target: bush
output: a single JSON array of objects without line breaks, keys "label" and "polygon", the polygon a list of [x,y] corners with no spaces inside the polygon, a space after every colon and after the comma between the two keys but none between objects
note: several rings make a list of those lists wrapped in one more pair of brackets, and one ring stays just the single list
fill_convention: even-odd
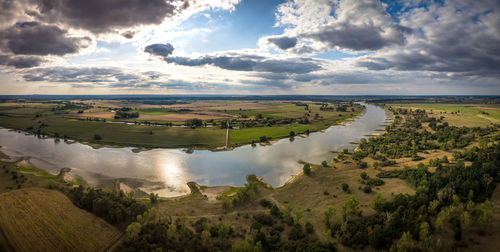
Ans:
[{"label": "bush", "polygon": [[311,169],[309,164],[305,164],[303,167],[303,170],[304,174],[309,176],[311,173]]},{"label": "bush", "polygon": [[94,140],[102,140],[102,137],[100,135],[96,134],[94,136]]},{"label": "bush", "polygon": [[371,193],[372,191],[371,186],[367,185],[363,188],[363,192],[367,193]]},{"label": "bush", "polygon": [[266,199],[262,199],[259,203],[260,203],[260,205],[266,208],[271,208],[273,205],[274,204],[270,201]]},{"label": "bush", "polygon": [[273,205],[270,210],[270,214],[273,216],[277,217],[281,217],[281,212],[279,208],[275,205]]},{"label": "bush", "polygon": [[366,183],[367,185],[372,186],[380,186],[386,183],[382,180],[377,178],[373,179],[370,178]]},{"label": "bush", "polygon": [[314,233],[314,229],[313,225],[309,222],[306,222],[305,227],[306,231],[308,234],[312,234]]},{"label": "bush", "polygon": [[288,239],[291,240],[299,240],[305,237],[305,235],[303,229],[301,225],[297,223],[297,224],[294,225],[289,234]]},{"label": "bush", "polygon": [[350,192],[349,185],[344,183],[342,185],[342,190],[345,192],[349,193]]},{"label": "bush", "polygon": [[360,177],[364,180],[370,179],[369,178],[369,177],[366,172],[362,172],[360,175]]},{"label": "bush", "polygon": [[328,165],[327,160],[326,162],[325,160],[321,162],[321,164],[323,167],[327,167]]},{"label": "bush", "polygon": [[358,167],[362,169],[364,169],[368,167],[368,166],[367,162],[361,161],[357,163]]},{"label": "bush", "polygon": [[259,223],[266,226],[272,226],[274,223],[274,221],[271,215],[260,213],[254,216],[254,220]]}]

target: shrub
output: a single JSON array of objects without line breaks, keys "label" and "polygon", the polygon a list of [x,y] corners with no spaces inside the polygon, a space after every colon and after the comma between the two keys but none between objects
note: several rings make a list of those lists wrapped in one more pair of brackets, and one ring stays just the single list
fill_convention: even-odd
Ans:
[{"label": "shrub", "polygon": [[363,192],[367,193],[371,193],[372,191],[371,186],[367,185],[363,188]]},{"label": "shrub", "polygon": [[254,220],[263,225],[268,226],[272,226],[274,223],[274,221],[271,215],[260,213],[254,216]]},{"label": "shrub", "polygon": [[349,185],[344,183],[342,185],[342,190],[345,192],[349,193],[350,192]]},{"label": "shrub", "polygon": [[309,222],[306,222],[305,227],[307,233],[310,234],[314,233],[314,229],[313,225]]},{"label": "shrub", "polygon": [[327,167],[328,165],[327,161],[325,160],[321,162],[321,164],[323,167]]},{"label": "shrub", "polygon": [[362,172],[360,175],[360,177],[364,180],[370,179],[369,178],[369,177],[366,172]]},{"label": "shrub", "polygon": [[368,167],[368,166],[367,162],[361,161],[357,163],[358,167],[362,169],[364,169]]},{"label": "shrub", "polygon": [[281,217],[281,212],[279,208],[275,205],[273,205],[270,210],[270,214],[273,216],[277,217]]},{"label": "shrub", "polygon": [[293,225],[293,227],[290,232],[288,238],[290,240],[299,240],[305,237],[305,235],[303,231],[303,229],[301,225],[297,223],[298,224]]},{"label": "shrub", "polygon": [[100,135],[96,134],[94,136],[94,140],[102,140],[102,137]]},{"label": "shrub", "polygon": [[311,169],[309,164],[305,164],[303,167],[303,170],[304,174],[309,176],[311,173]]},{"label": "shrub", "polygon": [[260,203],[260,205],[266,208],[271,208],[273,205],[274,204],[270,201],[266,199],[262,199],[259,203]]}]

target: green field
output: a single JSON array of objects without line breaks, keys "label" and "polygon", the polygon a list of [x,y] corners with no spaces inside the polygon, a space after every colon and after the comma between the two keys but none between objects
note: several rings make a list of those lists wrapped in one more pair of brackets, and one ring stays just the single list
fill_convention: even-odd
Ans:
[{"label": "green field", "polygon": [[386,107],[402,108],[423,109],[427,111],[432,111],[435,117],[439,117],[443,116],[445,121],[447,121],[450,125],[474,127],[479,126],[487,126],[491,124],[500,124],[500,105],[465,104],[428,103],[418,103],[400,104],[394,103],[396,104],[386,104]]}]

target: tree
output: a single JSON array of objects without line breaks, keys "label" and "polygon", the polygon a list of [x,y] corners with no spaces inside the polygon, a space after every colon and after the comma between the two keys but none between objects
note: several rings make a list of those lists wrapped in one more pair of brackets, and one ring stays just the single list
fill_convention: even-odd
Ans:
[{"label": "tree", "polygon": [[378,211],[382,211],[384,206],[386,202],[386,201],[382,195],[381,193],[377,193],[373,200],[372,205],[373,208]]},{"label": "tree", "polygon": [[98,140],[96,141],[102,140],[102,137],[100,135],[96,134],[94,136],[94,140]]},{"label": "tree", "polygon": [[125,233],[124,240],[126,242],[131,242],[137,238],[141,232],[142,226],[141,224],[137,222],[132,222],[127,228]]},{"label": "tree", "polygon": [[402,252],[413,251],[417,250],[417,248],[415,242],[411,237],[410,233],[409,232],[405,232],[395,245],[396,246],[391,247],[391,250],[389,251]]},{"label": "tree", "polygon": [[431,251],[433,247],[432,235],[430,229],[430,227],[428,223],[424,221],[425,222],[420,223],[419,232],[419,239],[420,247],[425,251]]},{"label": "tree", "polygon": [[321,164],[323,167],[327,167],[328,165],[327,161],[325,160],[321,162]]},{"label": "tree", "polygon": [[356,216],[360,216],[361,214],[361,212],[359,208],[359,201],[353,196],[351,196],[344,204],[342,207],[343,220],[347,221],[351,219]]},{"label": "tree", "polygon": [[303,167],[303,170],[304,174],[308,176],[311,175],[311,169],[309,164],[305,164]]},{"label": "tree", "polygon": [[156,204],[158,201],[158,194],[150,193],[149,198],[150,198],[150,202],[153,204]]}]

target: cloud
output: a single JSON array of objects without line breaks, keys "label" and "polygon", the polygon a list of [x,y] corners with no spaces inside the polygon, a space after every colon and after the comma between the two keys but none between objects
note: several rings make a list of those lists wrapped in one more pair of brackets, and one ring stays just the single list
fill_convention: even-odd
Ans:
[{"label": "cloud", "polygon": [[267,40],[268,42],[273,44],[279,48],[279,49],[284,50],[294,47],[297,43],[297,38],[293,37],[281,36],[271,36],[273,37],[268,37]]},{"label": "cloud", "polygon": [[403,47],[392,50],[383,50],[371,56],[361,57],[358,61],[357,66],[363,67],[373,70],[422,71],[441,72],[454,76],[500,77],[500,34],[499,30],[500,18],[500,7],[498,2],[488,1],[476,1],[463,5],[457,1],[447,1],[443,4],[435,4],[425,7],[414,8],[401,15],[401,22],[419,32],[412,34],[408,39],[408,43]]},{"label": "cloud", "polygon": [[22,56],[0,55],[0,65],[8,66],[12,66],[16,68],[28,68],[38,66],[42,61],[41,57],[23,56]]},{"label": "cloud", "polygon": [[150,71],[140,72],[135,70],[116,67],[78,67],[49,67],[33,68],[18,70],[16,72],[21,79],[28,82],[42,82],[63,83],[75,88],[86,89],[104,88],[117,89],[147,90],[158,89],[193,90],[203,90],[207,91],[214,90],[230,90],[238,88],[224,83],[212,83],[208,81],[200,80],[193,80],[171,79],[166,74],[155,71]]},{"label": "cloud", "polygon": [[33,20],[45,23],[62,25],[66,28],[84,29],[95,34],[111,33],[129,28],[133,28],[146,25],[159,25],[167,19],[186,14],[187,17],[192,14],[209,8],[232,9],[240,0],[146,0],[87,0],[83,1],[79,0],[0,0],[0,29],[2,25],[9,26],[21,20]]},{"label": "cloud", "polygon": [[88,47],[91,42],[90,37],[69,37],[66,31],[54,25],[46,25],[35,22],[21,22],[13,26],[0,32],[0,49],[10,52],[17,55],[39,55],[43,56],[50,55],[63,55],[77,52],[82,48]]},{"label": "cloud", "polygon": [[135,36],[136,32],[134,31],[126,31],[122,33],[121,32],[121,36],[122,36],[127,39],[131,39]]},{"label": "cloud", "polygon": [[40,81],[51,82],[82,83],[105,84],[115,83],[134,84],[152,80],[158,79],[158,76],[164,76],[163,74],[155,72],[147,72],[143,73],[127,69],[112,67],[46,67],[44,68],[34,68],[23,70],[19,72],[20,76],[26,81],[36,82]]},{"label": "cloud", "polygon": [[146,52],[152,55],[157,56],[166,57],[172,54],[174,50],[174,48],[171,44],[167,43],[168,44],[152,44],[145,47],[144,52]]},{"label": "cloud", "polygon": [[77,0],[53,0],[51,1],[40,1],[38,4],[41,19],[54,23],[62,23],[67,24],[72,27],[81,28],[96,33],[103,33],[110,32],[114,30],[142,25],[160,24],[166,17],[170,17],[189,7],[189,1],[183,1],[149,0],[148,1],[138,0],[123,0],[119,1],[105,0],[87,0],[83,1]]},{"label": "cloud", "polygon": [[307,73],[320,70],[322,69],[318,61],[310,58],[275,58],[267,56],[268,57],[253,54],[236,52],[225,52],[220,54],[210,55],[205,55],[197,58],[185,57],[168,57],[164,59],[166,62],[184,66],[198,66],[211,65],[223,69],[237,71],[251,71],[260,72],[283,73]]},{"label": "cloud", "polygon": [[285,27],[287,35],[277,36],[270,36],[262,38],[260,44],[270,44],[284,51],[297,54],[307,54],[316,53],[338,49],[346,49],[358,51],[372,51],[395,45],[404,45],[406,41],[406,35],[413,31],[409,28],[396,23],[386,11],[383,4],[376,0],[364,0],[354,1],[350,0],[332,1],[325,0],[321,1],[293,0],[280,5],[276,14],[277,18],[277,25]]}]

